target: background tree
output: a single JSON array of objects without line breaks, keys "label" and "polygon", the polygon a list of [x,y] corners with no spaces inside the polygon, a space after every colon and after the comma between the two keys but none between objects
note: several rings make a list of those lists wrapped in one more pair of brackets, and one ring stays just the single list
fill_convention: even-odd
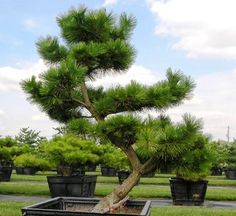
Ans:
[{"label": "background tree", "polygon": [[33,148],[37,148],[40,143],[46,140],[46,137],[40,136],[40,132],[38,131],[33,130],[28,127],[26,128],[21,128],[19,133],[18,134],[15,138],[20,145],[28,145]]},{"label": "background tree", "polygon": [[[189,116],[185,116],[182,123],[174,124],[165,116],[154,119],[143,120],[133,113],[140,111],[154,109],[162,112],[167,109],[180,104],[184,99],[189,98],[194,87],[192,80],[178,71],[174,73],[171,69],[167,69],[166,79],[151,86],[146,86],[133,81],[125,87],[118,86],[105,90],[101,87],[96,88],[87,83],[100,76],[124,73],[134,61],[135,51],[129,40],[136,23],[135,17],[123,13],[118,17],[104,9],[96,10],[89,10],[83,6],[78,9],[73,9],[57,18],[63,42],[59,43],[59,38],[50,36],[40,38],[37,44],[38,51],[42,58],[47,62],[49,69],[43,72],[39,78],[33,77],[22,82],[23,89],[29,95],[29,99],[32,103],[36,104],[53,119],[65,124],[74,125],[78,133],[86,133],[90,134],[98,132],[102,140],[108,140],[123,151],[128,158],[132,168],[129,178],[125,181],[95,207],[94,212],[104,212],[110,206],[125,198],[129,192],[139,180],[141,175],[155,169],[160,162],[169,158],[174,159],[181,155],[195,139],[196,134],[200,133],[201,127],[199,122]],[[90,119],[94,119],[95,125],[90,124]],[[86,121],[87,127],[83,127]]]}]

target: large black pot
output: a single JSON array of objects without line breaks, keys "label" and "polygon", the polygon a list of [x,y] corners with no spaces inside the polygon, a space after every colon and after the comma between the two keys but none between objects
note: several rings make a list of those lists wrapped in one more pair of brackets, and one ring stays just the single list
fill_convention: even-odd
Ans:
[{"label": "large black pot", "polygon": [[225,173],[227,179],[234,179],[232,180],[236,179],[236,170],[226,170]]},{"label": "large black pot", "polygon": [[208,181],[204,180],[196,181],[185,180],[180,178],[170,178],[169,181],[170,181],[170,185],[171,193],[174,205],[202,205],[204,202]]},{"label": "large black pot", "polygon": [[63,196],[68,197],[93,197],[94,195],[96,183],[97,176],[87,175],[80,175],[76,176],[47,176],[47,179],[51,195],[51,197]]},{"label": "large black pot", "polygon": [[37,169],[32,167],[15,167],[16,173],[16,174],[27,175],[35,175],[37,171]]},{"label": "large black pot", "polygon": [[58,216],[80,216],[84,215],[91,216],[113,216],[117,215],[122,216],[150,216],[151,212],[151,201],[147,201],[133,200],[135,201],[128,200],[125,204],[125,208],[132,209],[137,209],[137,213],[98,213],[86,212],[85,208],[86,209],[92,209],[99,201],[99,199],[93,198],[73,198],[59,197],[52,199],[36,204],[26,207],[22,208],[22,216],[47,216],[51,215]]},{"label": "large black pot", "polygon": [[7,163],[9,162],[1,162],[0,165],[0,181],[10,181],[11,176],[13,168],[13,164],[11,162]]},{"label": "large black pot", "polygon": [[101,170],[102,176],[116,176],[117,174],[117,169],[115,169],[115,168],[104,165],[101,165]]}]

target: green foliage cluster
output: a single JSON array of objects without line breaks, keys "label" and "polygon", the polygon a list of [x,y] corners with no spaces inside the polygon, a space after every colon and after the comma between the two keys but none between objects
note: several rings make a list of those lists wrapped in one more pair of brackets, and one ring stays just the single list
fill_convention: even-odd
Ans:
[{"label": "green foliage cluster", "polygon": [[212,166],[212,168],[222,168],[226,166],[227,162],[228,146],[225,144],[218,141],[213,141],[209,143],[211,144],[210,145],[211,151],[213,155]]},{"label": "green foliage cluster", "polygon": [[118,170],[130,170],[131,168],[128,160],[126,155],[118,148],[109,144],[105,144],[101,146],[103,153],[101,157],[101,164],[108,165],[106,166],[112,167]]},{"label": "green foliage cluster", "polygon": [[70,134],[67,134],[63,136],[57,136],[55,137],[51,140],[44,142],[40,147],[40,149],[43,155],[47,158],[54,164],[57,166],[66,166],[71,167],[71,169],[83,167],[86,165],[91,164],[97,164],[100,162],[100,158],[103,153],[102,149],[93,141],[80,138],[78,136]]},{"label": "green foliage cluster", "polygon": [[44,171],[52,170],[52,166],[50,162],[49,164],[49,161],[43,158],[39,155],[35,153],[25,153],[18,156],[14,159],[14,165],[18,167],[32,168],[36,168],[34,169]]},{"label": "green foliage cluster", "polygon": [[227,164],[227,168],[230,170],[236,170],[236,142],[234,142],[236,141],[232,142],[228,148],[228,153],[226,158]]},{"label": "green foliage cluster", "polygon": [[18,134],[15,138],[17,142],[21,145],[29,145],[32,149],[37,148],[40,144],[41,143],[46,140],[46,138],[42,136],[40,136],[40,132],[29,128],[29,127],[25,128],[21,128],[19,133]]},{"label": "green foliage cluster", "polygon": [[7,137],[0,138],[0,162],[8,161],[12,161],[14,158],[16,156],[29,151],[30,150],[28,146],[19,146],[17,140],[9,136],[5,136]]}]

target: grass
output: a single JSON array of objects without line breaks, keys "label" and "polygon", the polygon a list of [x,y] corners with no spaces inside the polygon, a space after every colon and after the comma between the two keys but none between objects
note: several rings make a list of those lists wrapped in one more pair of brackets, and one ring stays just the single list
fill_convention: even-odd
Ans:
[{"label": "grass", "polygon": [[19,216],[23,215],[21,213],[21,208],[25,206],[31,205],[33,203],[25,202],[9,202],[1,201],[0,204],[0,216]]},{"label": "grass", "polygon": [[[25,182],[2,182],[0,185],[0,194],[12,194],[25,195],[46,196],[50,196],[49,191],[47,183],[30,182],[26,184]],[[138,185],[130,192],[130,196],[134,198],[171,198],[170,190],[169,186],[160,186]],[[236,189],[228,188],[208,188],[206,196],[206,200],[211,200],[220,201],[218,200],[227,201],[232,201],[236,200]],[[114,189],[116,185],[114,184],[105,184],[97,183],[96,188],[95,195],[101,197],[106,195]]]},{"label": "grass", "polygon": [[[11,179],[11,181],[19,182],[22,181],[30,181],[41,182],[39,181],[45,182],[47,181],[46,176],[47,175],[55,175],[55,172],[47,172],[43,173],[36,173],[38,174],[33,176],[27,175],[17,175],[13,173]],[[142,177],[140,181],[140,184],[144,185],[148,184],[161,185],[169,185],[169,178],[174,176],[175,175],[167,174],[157,174],[155,177],[151,178],[146,178]],[[208,176],[207,179],[209,181],[208,185],[211,186],[236,186],[236,180],[230,180],[225,178],[225,176]],[[101,177],[100,172],[91,172],[88,174],[98,175],[97,182],[100,183],[108,183],[106,184],[113,183],[117,183],[119,178],[115,177],[108,177],[102,176]]]},{"label": "grass", "polygon": [[236,210],[234,209],[228,209],[218,208],[216,209],[200,207],[182,207],[173,206],[169,207],[158,207],[152,208],[152,216],[190,216],[188,215],[195,216],[235,216],[236,214]]},{"label": "grass", "polygon": [[[213,216],[211,215],[218,216],[232,216],[236,215],[236,210],[234,209],[228,209],[218,208],[212,209],[214,208],[196,207],[184,207],[171,206],[167,207],[156,207],[152,208],[152,212],[151,215],[154,216],[174,216],[172,215],[179,216],[190,216],[188,215],[195,216],[203,216],[201,215],[208,216]],[[0,216],[21,216],[21,208],[30,205],[34,203],[24,202],[9,202],[1,201],[0,204]]]}]

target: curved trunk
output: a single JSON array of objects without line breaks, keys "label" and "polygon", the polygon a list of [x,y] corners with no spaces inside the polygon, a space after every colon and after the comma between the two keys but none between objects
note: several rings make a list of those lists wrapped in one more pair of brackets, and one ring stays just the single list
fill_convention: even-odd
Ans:
[{"label": "curved trunk", "polygon": [[94,208],[92,212],[101,213],[109,212],[110,211],[112,212],[113,209],[117,208],[123,204],[127,199],[127,195],[138,182],[140,180],[141,174],[140,172],[134,170],[126,180],[119,186],[112,191],[112,193],[103,198]]}]

